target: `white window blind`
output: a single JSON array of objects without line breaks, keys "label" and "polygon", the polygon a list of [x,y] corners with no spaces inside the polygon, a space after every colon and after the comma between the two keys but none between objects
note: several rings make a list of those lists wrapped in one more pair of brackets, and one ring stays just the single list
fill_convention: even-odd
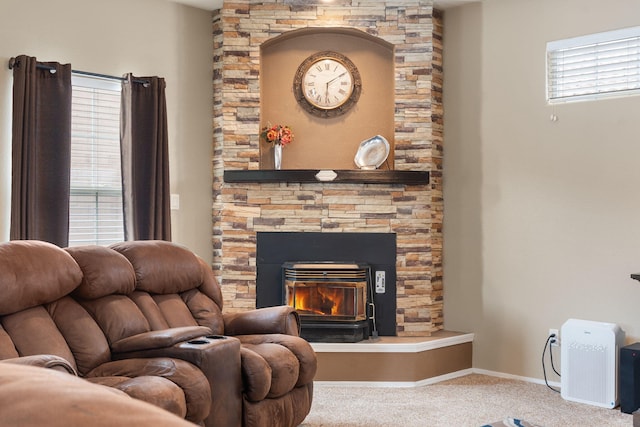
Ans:
[{"label": "white window blind", "polygon": [[547,43],[547,99],[549,103],[594,99],[605,97],[632,95],[640,94],[640,27],[635,27],[562,40]]},{"label": "white window blind", "polygon": [[69,246],[90,244],[105,245],[124,240],[124,236],[120,150],[120,102],[121,82],[117,80],[72,75],[72,127],[71,160],[70,210],[69,219]]}]

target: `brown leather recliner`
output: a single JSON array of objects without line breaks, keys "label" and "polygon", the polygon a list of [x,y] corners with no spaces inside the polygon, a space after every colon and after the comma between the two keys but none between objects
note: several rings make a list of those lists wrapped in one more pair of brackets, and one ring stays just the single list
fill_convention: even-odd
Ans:
[{"label": "brown leather recliner", "polygon": [[240,425],[242,409],[241,402],[238,398],[241,392],[240,343],[237,339],[214,335],[210,325],[189,324],[185,326],[173,327],[165,323],[152,330],[151,325],[157,325],[157,319],[148,320],[133,300],[136,277],[136,272],[125,256],[109,248],[91,245],[66,248],[82,269],[84,277],[82,284],[73,292],[73,296],[92,316],[100,326],[106,337],[115,358],[122,359],[164,357],[178,358],[192,363],[200,368],[207,378],[211,405],[204,422],[208,427]]},{"label": "brown leather recliner", "polygon": [[312,401],[313,381],[317,368],[316,355],[309,343],[299,337],[299,316],[291,307],[281,306],[236,313],[222,313],[223,303],[221,290],[210,267],[188,249],[173,243],[162,241],[134,241],[115,244],[110,247],[127,257],[136,272],[136,291],[133,298],[150,322],[152,329],[197,325],[207,326],[216,334],[236,337],[241,342],[243,426],[272,427],[296,426],[302,422],[310,410]]},{"label": "brown leather recliner", "polygon": [[90,382],[111,386],[141,400],[147,401],[196,423],[201,423],[208,414],[210,407],[210,392],[207,380],[201,371],[192,364],[180,359],[162,358],[149,358],[112,361],[108,341],[98,325],[84,308],[68,295],[82,282],[83,275],[79,266],[67,252],[51,244],[37,241],[14,241],[0,244],[0,360],[39,355],[55,355],[69,362],[71,369]]},{"label": "brown leather recliner", "polygon": [[[317,367],[316,355],[310,345],[299,336],[299,317],[291,307],[276,307],[231,314],[222,314],[222,293],[210,267],[189,250],[179,245],[163,241],[136,241],[111,245],[112,249],[125,257],[131,264],[136,276],[136,292],[111,296],[119,301],[119,310],[136,311],[123,299],[126,294],[148,322],[151,332],[132,331],[129,337],[110,341],[115,357],[121,358],[154,356],[164,354],[189,360],[201,368],[210,380],[212,395],[212,413],[206,421],[207,426],[285,427],[299,425],[310,411],[312,399],[313,381]],[[68,249],[85,271],[85,276],[101,276],[99,265],[114,265],[103,261],[107,257],[114,257],[104,248],[88,246]],[[165,347],[148,338],[172,329],[207,327],[207,334],[188,343],[176,344],[167,339]],[[219,345],[237,345],[236,357],[227,357],[227,367],[220,371],[220,359],[209,354]],[[112,328],[94,313],[95,318],[105,331]],[[224,371],[227,377],[221,381]]]}]

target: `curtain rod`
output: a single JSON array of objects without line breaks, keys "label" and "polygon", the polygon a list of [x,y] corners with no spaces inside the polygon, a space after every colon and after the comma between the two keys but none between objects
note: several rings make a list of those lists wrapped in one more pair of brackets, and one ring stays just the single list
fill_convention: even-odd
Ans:
[{"label": "curtain rod", "polygon": [[[72,70],[72,73],[86,76],[103,78],[110,79],[114,79],[126,82],[127,78],[121,77],[98,73],[84,71]],[[37,63],[36,68],[48,70],[53,73],[57,72],[56,71],[55,67],[50,66],[39,63]],[[8,65],[9,69],[13,69],[15,66],[19,66],[19,61],[17,61],[15,57],[11,57]],[[143,84],[144,87],[148,87],[150,83],[148,80],[133,79],[131,80],[135,83]]]}]

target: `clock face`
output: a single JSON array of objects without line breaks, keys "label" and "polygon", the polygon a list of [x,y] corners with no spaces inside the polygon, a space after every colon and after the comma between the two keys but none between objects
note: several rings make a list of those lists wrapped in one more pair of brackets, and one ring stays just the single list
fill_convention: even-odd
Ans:
[{"label": "clock face", "polygon": [[321,58],[314,62],[303,75],[302,80],[303,95],[309,103],[321,109],[334,109],[344,104],[349,98],[353,91],[354,83],[351,73],[342,62],[333,58],[328,57]]},{"label": "clock face", "polygon": [[360,76],[356,67],[347,57],[336,52],[325,51],[312,55],[300,64],[294,80],[294,95],[301,106],[308,112],[319,117],[327,118],[342,115],[352,107],[358,100],[361,88]]}]

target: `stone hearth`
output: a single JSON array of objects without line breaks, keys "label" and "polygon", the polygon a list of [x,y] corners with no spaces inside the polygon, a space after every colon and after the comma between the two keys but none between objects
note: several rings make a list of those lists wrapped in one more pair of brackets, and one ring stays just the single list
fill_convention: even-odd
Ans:
[{"label": "stone hearth", "polygon": [[[281,0],[258,2],[244,1],[224,2],[224,8],[214,14],[214,102],[213,213],[214,269],[222,287],[226,311],[239,311],[254,308],[256,296],[256,232],[370,232],[395,233],[397,237],[396,282],[397,299],[396,320],[398,336],[426,336],[442,328],[442,181],[441,34],[440,19],[433,10],[431,0],[343,1],[336,5],[315,5],[295,6]],[[224,170],[259,170],[260,92],[260,43],[289,31],[312,26],[344,27],[358,29],[393,44],[395,61],[395,101],[394,170],[430,171],[429,184],[307,183],[224,183]]]}]

